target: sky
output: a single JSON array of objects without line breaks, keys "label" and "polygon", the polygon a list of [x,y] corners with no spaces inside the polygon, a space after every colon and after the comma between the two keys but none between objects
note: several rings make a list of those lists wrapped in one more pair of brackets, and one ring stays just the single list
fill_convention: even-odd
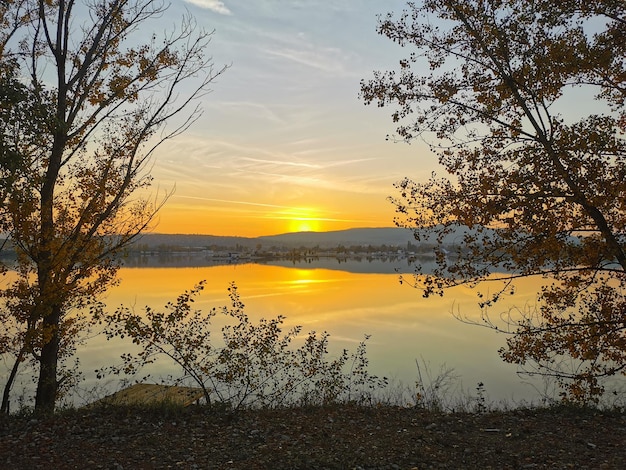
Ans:
[{"label": "sky", "polygon": [[397,68],[398,60],[407,52],[376,32],[378,16],[390,12],[401,13],[406,1],[342,0],[331,2],[324,0],[174,0],[165,19],[178,22],[187,9],[201,27],[214,32],[208,51],[216,67],[231,66],[211,86],[212,92],[202,98],[203,116],[184,134],[165,144],[157,151],[152,169],[154,179],[153,196],[158,198],[174,188],[174,192],[160,212],[153,232],[228,235],[252,237],[298,231],[328,231],[359,227],[393,227],[394,208],[387,198],[395,193],[393,184],[406,176],[419,180],[426,179],[436,167],[436,158],[420,143],[405,144],[387,141],[385,137],[395,131],[391,116],[392,109],[365,105],[359,97],[360,80],[372,78],[373,71]]}]

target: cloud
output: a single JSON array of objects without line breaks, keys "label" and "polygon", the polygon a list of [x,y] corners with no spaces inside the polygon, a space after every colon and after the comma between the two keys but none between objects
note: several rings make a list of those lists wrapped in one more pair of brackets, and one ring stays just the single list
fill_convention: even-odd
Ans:
[{"label": "cloud", "polygon": [[280,205],[238,200],[234,200],[214,198],[193,196],[180,195],[175,197],[181,198],[199,200],[211,202],[215,202],[229,204],[243,205],[247,205],[257,207],[265,207],[283,209],[290,209],[291,206]]},{"label": "cloud", "polygon": [[186,0],[185,1],[201,8],[208,9],[217,13],[225,15],[231,15],[232,13],[221,0]]},{"label": "cloud", "polygon": [[257,119],[264,120],[273,124],[286,125],[288,120],[280,116],[286,112],[285,107],[273,103],[267,104],[260,102],[232,101],[215,101],[204,104],[204,108],[214,110],[215,113],[222,113],[237,116],[238,120],[242,115],[249,119]]},{"label": "cloud", "polygon": [[321,191],[377,195],[384,199],[389,193],[392,183],[405,174],[396,177],[381,169],[378,158],[359,155],[343,147],[321,146],[324,142],[316,138],[303,138],[285,142],[283,146],[263,142],[232,139],[210,139],[203,136],[188,134],[163,145],[152,175],[165,186],[175,184],[179,186],[177,195],[198,195],[209,196],[227,194],[267,193],[284,191],[295,198],[301,193],[311,195]]},{"label": "cloud", "polygon": [[279,165],[299,167],[314,169],[320,168],[320,165],[311,163],[280,160],[277,159],[273,160],[264,159],[248,157],[241,157],[242,160],[254,163],[275,165]]},{"label": "cloud", "polygon": [[264,53],[270,56],[275,57],[324,72],[335,74],[342,74],[349,73],[345,65],[347,61],[340,49],[327,47],[328,48],[321,48],[311,44],[302,43],[299,47],[282,46],[278,45],[265,48]]}]

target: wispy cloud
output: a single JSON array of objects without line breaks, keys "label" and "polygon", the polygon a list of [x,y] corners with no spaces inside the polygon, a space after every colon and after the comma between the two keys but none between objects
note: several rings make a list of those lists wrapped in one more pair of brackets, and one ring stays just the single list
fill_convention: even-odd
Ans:
[{"label": "wispy cloud", "polygon": [[246,116],[247,119],[256,118],[260,120],[264,120],[275,125],[287,125],[287,120],[281,116],[290,111],[294,106],[288,107],[272,103],[253,102],[241,101],[216,101],[214,102],[209,102],[204,105],[204,109],[209,109],[216,113],[221,113],[240,116]]},{"label": "wispy cloud", "polygon": [[[198,196],[176,195],[175,199],[182,199],[195,200],[232,206],[239,206],[245,208],[240,212],[246,212],[248,217],[260,219],[269,219],[292,220],[296,218],[300,220],[310,220],[332,222],[362,222],[362,219],[354,218],[336,217],[337,211],[324,210],[318,209],[315,211],[320,215],[306,216],[302,215],[303,208],[276,204],[262,203],[246,200],[237,200],[214,198]],[[261,212],[254,212],[245,210],[246,206],[250,209],[258,208],[277,209],[271,213]],[[231,208],[225,209],[233,215],[236,211]],[[216,207],[212,205],[211,209],[214,211],[220,210]]]},{"label": "wispy cloud", "polygon": [[[232,216],[239,214],[245,214],[247,218],[254,219],[291,220],[311,220],[323,222],[368,222],[364,219],[348,217],[341,217],[342,211],[329,210],[320,208],[312,209],[303,208],[299,206],[289,206],[278,204],[270,204],[246,200],[211,198],[213,197],[193,196],[175,195],[174,199],[178,200],[183,199],[215,203],[210,209],[214,212],[218,212],[222,211],[227,212]],[[271,212],[263,211],[263,209],[271,210]]]},{"label": "wispy cloud", "polygon": [[225,15],[231,15],[232,13],[221,0],[185,0],[186,2],[194,5],[204,9],[208,9],[217,13]]},{"label": "wispy cloud", "polygon": [[291,73],[297,72],[292,65],[305,66],[304,71],[308,73],[312,71],[336,77],[348,77],[359,76],[353,69],[353,64],[358,58],[358,54],[354,51],[333,40],[329,37],[321,34],[318,30],[305,27],[299,29],[297,16],[284,20],[289,24],[294,23],[292,27],[286,28],[277,20],[261,26],[255,25],[246,25],[245,34],[255,38],[253,43],[248,42],[246,46],[249,51],[251,46],[262,55],[258,56],[264,59],[263,64],[267,70],[268,60],[279,60],[287,69],[282,69],[278,72],[283,74],[287,70]]},{"label": "wispy cloud", "polygon": [[320,165],[311,163],[290,161],[280,160],[272,160],[248,157],[244,157],[240,160],[247,161],[253,163],[266,164],[273,165],[290,166],[307,168],[314,169],[320,168]]},{"label": "wispy cloud", "polygon": [[388,195],[392,182],[399,178],[390,178],[389,173],[380,169],[379,158],[349,155],[349,149],[328,147],[309,152],[309,146],[316,147],[312,141],[306,139],[287,142],[282,147],[271,144],[255,142],[251,144],[234,140],[213,140],[189,135],[177,139],[176,143],[163,146],[163,153],[157,160],[154,172],[155,177],[164,184],[178,184],[178,195],[197,195],[211,191],[210,196],[227,193],[242,195],[252,192],[261,192],[267,195],[286,191],[295,199],[301,193],[312,194],[327,191],[331,192],[380,194],[383,198]]},{"label": "wispy cloud", "polygon": [[290,206],[271,204],[254,202],[250,201],[232,200],[215,198],[192,196],[176,196],[179,198],[199,200],[210,202],[215,202],[229,204],[244,205],[256,207],[264,207],[282,209],[290,209]]},{"label": "wispy cloud", "polygon": [[345,62],[342,58],[342,53],[339,49],[333,48],[316,48],[312,45],[308,44],[302,44],[300,48],[286,47],[275,46],[264,50],[265,54],[276,57],[328,73],[338,74],[346,72]]}]

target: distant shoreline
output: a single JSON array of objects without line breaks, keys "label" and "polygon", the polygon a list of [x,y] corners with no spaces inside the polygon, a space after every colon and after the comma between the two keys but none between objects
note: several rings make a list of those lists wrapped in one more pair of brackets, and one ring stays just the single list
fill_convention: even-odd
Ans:
[{"label": "distant shoreline", "polygon": [[282,256],[273,256],[215,257],[203,255],[199,253],[179,252],[166,252],[162,253],[130,253],[122,260],[124,268],[175,268],[233,266],[251,264],[301,269],[321,269],[338,270],[355,273],[399,274],[414,273],[417,264],[422,266],[434,264],[434,256],[424,256],[409,258],[405,256],[380,256],[370,257],[354,255],[350,256],[312,256],[295,258]]}]

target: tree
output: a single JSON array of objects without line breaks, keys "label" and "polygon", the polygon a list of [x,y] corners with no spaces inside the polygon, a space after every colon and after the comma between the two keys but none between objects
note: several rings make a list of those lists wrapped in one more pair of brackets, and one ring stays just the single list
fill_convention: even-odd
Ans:
[{"label": "tree", "polygon": [[[515,277],[541,276],[547,280],[539,295],[540,309],[509,320],[512,335],[500,353],[507,362],[536,365],[538,373],[556,376],[570,400],[596,399],[603,391],[598,379],[626,371],[626,111],[624,104],[626,96],[626,5],[620,0],[570,1],[472,0],[428,0],[408,4],[408,9],[397,18],[390,14],[380,20],[378,31],[409,50],[396,71],[376,72],[371,80],[361,82],[363,101],[396,108],[391,117],[398,125],[398,138],[407,141],[422,137],[436,153],[448,176],[433,175],[426,183],[405,179],[397,184],[398,196],[391,198],[398,212],[397,224],[415,228],[416,239],[446,241],[452,233],[459,237],[455,255],[447,256],[440,245],[436,253],[438,267],[433,274],[415,276],[425,295],[442,294],[446,287],[498,279],[504,284],[495,293],[480,300],[487,308],[509,290]],[[564,358],[572,358],[573,370],[559,367]],[[496,327],[486,316],[487,325]]]},{"label": "tree", "polygon": [[[215,70],[205,52],[212,34],[198,28],[189,14],[183,18],[179,29],[158,40],[156,34],[142,41],[140,31],[165,13],[167,7],[155,0],[98,0],[83,3],[72,0],[41,1],[27,0],[4,4],[22,23],[15,28],[2,51],[2,63],[9,59],[16,62],[20,82],[40,113],[18,119],[14,140],[19,154],[21,172],[6,196],[7,229],[18,252],[18,279],[2,293],[18,332],[24,355],[17,355],[18,362],[29,356],[39,369],[35,405],[36,411],[52,412],[59,393],[72,376],[59,369],[60,360],[71,356],[80,335],[93,323],[88,308],[114,280],[118,265],[116,255],[148,227],[165,198],[148,198],[144,189],[150,186],[149,163],[159,145],[186,130],[199,117],[200,109],[194,104],[224,68]],[[30,139],[32,128],[38,129],[36,142]],[[22,15],[15,12],[15,7],[30,13]]]}]

